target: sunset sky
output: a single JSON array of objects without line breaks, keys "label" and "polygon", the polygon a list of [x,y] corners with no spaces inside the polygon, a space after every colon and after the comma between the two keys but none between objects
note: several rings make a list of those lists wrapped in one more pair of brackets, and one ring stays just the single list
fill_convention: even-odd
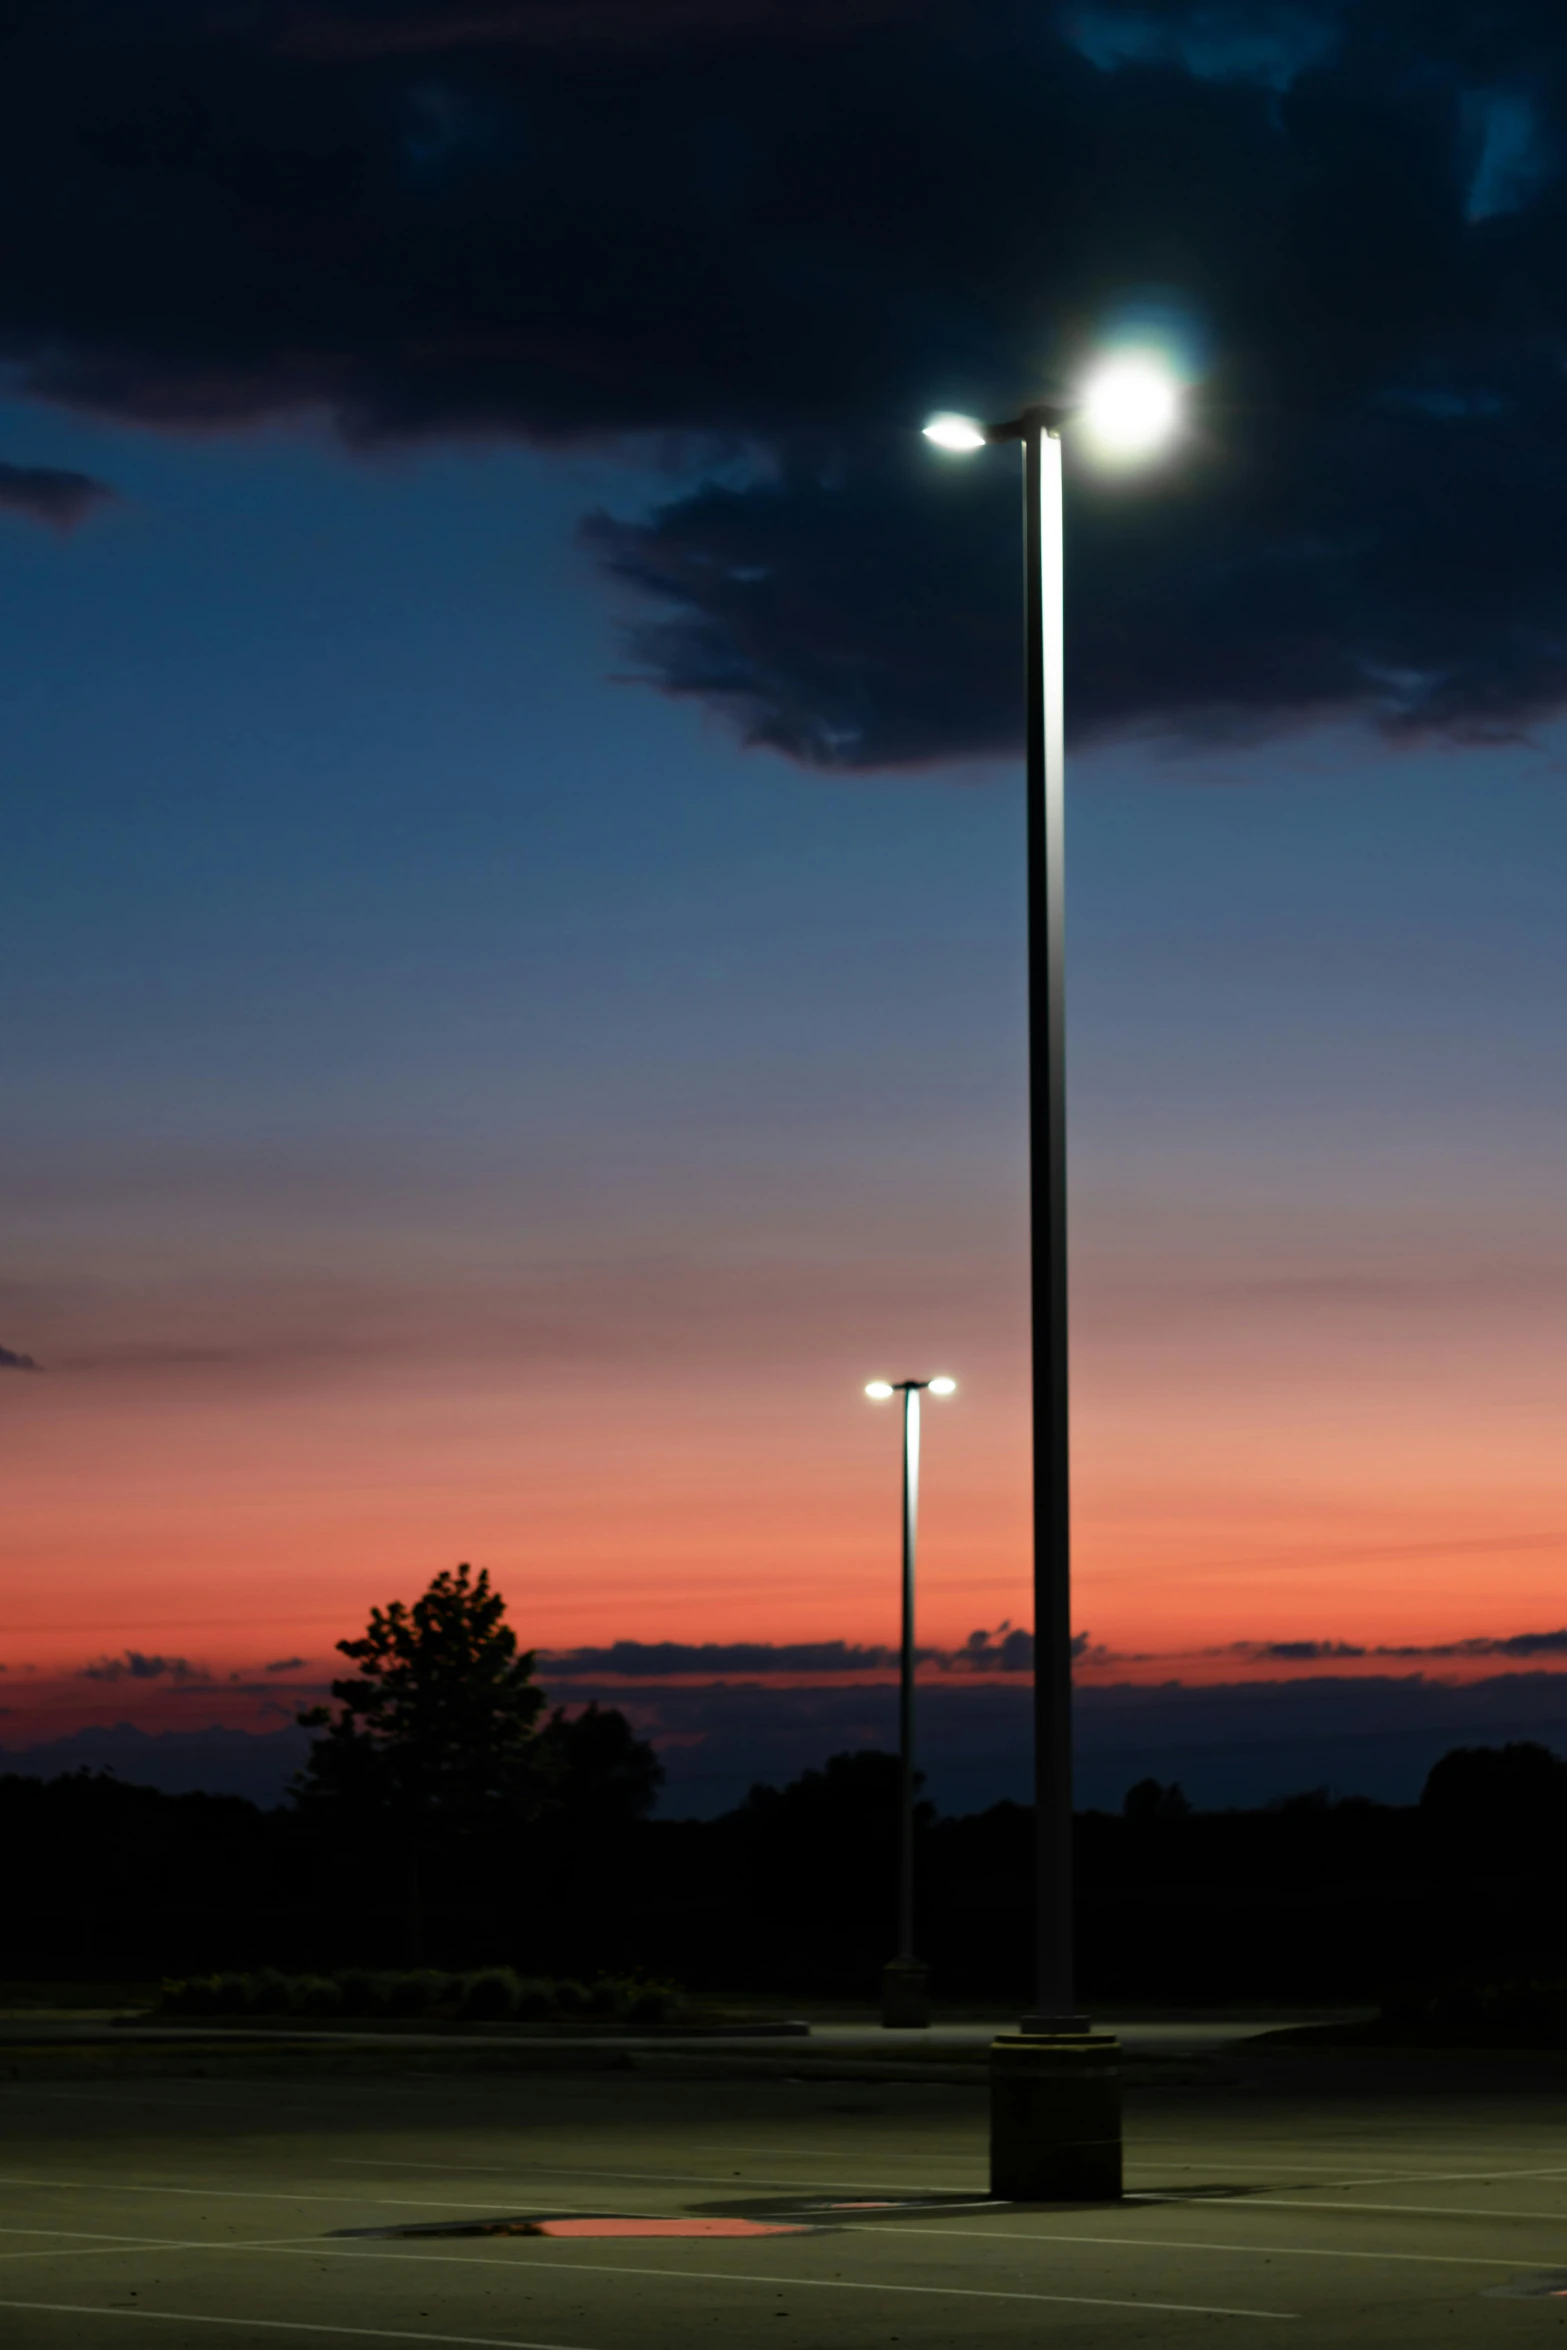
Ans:
[{"label": "sunset sky", "polygon": [[[895,1636],[897,1425],[863,1381],[950,1371],[960,1392],[928,1410],[921,1628],[936,1650],[1028,1620],[1020,770],[972,653],[955,530],[993,556],[997,612],[1016,584],[1010,456],[961,477],[917,441],[924,408],[987,394],[1034,344],[924,322],[896,354],[896,400],[845,362],[856,449],[894,474],[921,672],[840,758],[759,705],[650,647],[636,533],[767,476],[756,448],[799,449],[733,389],[681,419],[667,398],[621,416],[432,405],[412,423],[346,421],[282,316],[242,354],[40,321],[32,292],[0,431],[0,706],[5,710],[0,1314],[3,1610],[0,1740],[18,1746],[91,1721],[277,1723],[365,1612],[463,1558],[489,1566],[529,1644],[886,1642]],[[1214,399],[1145,490],[1073,474],[1085,705],[1069,810],[1077,1602],[1089,1680],[1203,1680],[1304,1671],[1490,1673],[1552,1652],[1492,1645],[1567,1624],[1567,1234],[1561,1022],[1567,982],[1567,743],[1557,686],[1491,645],[1487,677],[1400,729],[1373,697],[1289,672],[1260,712],[1215,658],[1199,720],[1175,692],[1184,591],[1149,558],[1117,617],[1122,700],[1104,644],[1116,532],[1141,564],[1139,495],[1179,534],[1182,488],[1256,445],[1257,324],[1237,261],[1196,247],[1190,306],[1214,381],[1246,329],[1251,407]],[[1071,73],[1239,121],[1332,59],[1153,54],[1101,10],[1068,41]],[[348,9],[296,9],[291,71],[358,72]],[[1125,221],[1090,288],[1107,321],[1136,273]],[[1482,195],[1472,138],[1453,217],[1487,223],[1534,200]],[[1406,319],[1408,368],[1484,363]],[[1505,550],[1490,548],[1474,611],[1508,601]],[[1387,568],[1344,596],[1363,615],[1402,594]],[[68,513],[5,475],[88,483]],[[1482,493],[1465,475],[1445,512],[1472,540]],[[1365,676],[1434,656],[1366,639]],[[469,62],[449,41],[420,87],[450,91]],[[1293,482],[1308,479],[1313,417],[1293,414]],[[1140,273],[1169,282],[1170,248],[1152,236]],[[873,46],[895,8],[846,12]],[[1095,315],[1083,277],[1071,289],[1080,341]]]}]

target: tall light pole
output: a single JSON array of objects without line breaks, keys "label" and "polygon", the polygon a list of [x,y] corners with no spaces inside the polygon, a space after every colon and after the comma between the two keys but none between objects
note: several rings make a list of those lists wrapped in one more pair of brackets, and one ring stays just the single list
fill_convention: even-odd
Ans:
[{"label": "tall light pole", "polygon": [[883,1974],[883,2023],[887,2028],[928,2026],[927,1974],[914,1949],[914,1837],[916,1778],[914,1728],[915,1640],[915,1594],[920,1452],[920,1395],[926,1391],[941,1397],[955,1393],[956,1381],[944,1376],[927,1380],[871,1381],[864,1391],[872,1400],[885,1401],[900,1392],[904,1398],[902,1464],[902,1549],[899,1735],[900,1777],[897,1953]]},{"label": "tall light pole", "polygon": [[1132,458],[1165,440],[1178,418],[1175,376],[1151,354],[1126,354],[1107,362],[1073,403],[1034,403],[1006,422],[988,427],[950,413],[930,419],[925,437],[952,454],[966,454],[998,442],[1019,442],[1023,454],[1026,750],[1033,1510],[1036,1974],[1034,2006],[1020,2027],[1027,2037],[1083,2035],[1088,2021],[1076,2008],[1073,1966],[1071,1642],[1064,958],[1062,428],[1072,420],[1107,458]]}]

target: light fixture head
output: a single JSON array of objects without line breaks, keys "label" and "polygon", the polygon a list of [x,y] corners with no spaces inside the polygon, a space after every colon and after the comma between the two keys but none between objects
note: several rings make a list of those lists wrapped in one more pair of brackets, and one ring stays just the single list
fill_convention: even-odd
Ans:
[{"label": "light fixture head", "polygon": [[929,1392],[937,1396],[949,1396],[956,1391],[956,1381],[949,1376],[938,1376],[929,1381]]},{"label": "light fixture head", "polygon": [[890,1383],[878,1379],[867,1383],[864,1392],[868,1398],[878,1401],[889,1400],[895,1391]]},{"label": "light fixture head", "polygon": [[972,453],[987,445],[987,436],[984,430],[973,418],[944,412],[932,416],[923,428],[924,437],[937,446],[951,453],[963,454]]},{"label": "light fixture head", "polygon": [[1180,380],[1160,353],[1128,351],[1105,361],[1087,381],[1078,413],[1079,426],[1102,457],[1125,462],[1148,454],[1168,439],[1176,428],[1180,410]]}]

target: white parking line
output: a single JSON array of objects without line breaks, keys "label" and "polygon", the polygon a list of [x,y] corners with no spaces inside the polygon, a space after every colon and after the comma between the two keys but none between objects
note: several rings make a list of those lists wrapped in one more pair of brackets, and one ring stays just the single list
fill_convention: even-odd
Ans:
[{"label": "white parking line", "polygon": [[170,2096],[125,2088],[121,2090],[92,2090],[36,2082],[0,2081],[0,2094],[25,2094],[39,2098],[79,2102],[95,2102],[121,2106],[171,2106],[211,2113],[215,2103],[226,2096],[231,2103],[266,2104],[292,2101],[302,2103],[318,2102],[330,2093],[327,2089],[286,2088],[260,2084],[248,2084],[217,2081],[204,2084],[213,2094]]},{"label": "white parking line", "polygon": [[[518,2171],[542,2171],[549,2175],[657,2182],[791,2188],[849,2186],[890,2191],[958,2194],[968,2191],[949,2184],[897,2182],[866,2178],[789,2178],[774,2174],[700,2174],[671,2170],[645,2171],[570,2164],[551,2159],[518,2156],[506,2165],[469,2164],[366,2157],[329,2157],[333,2166],[361,2169],[387,2167],[417,2170],[427,2176],[508,2176]],[[1567,2177],[1567,2167],[1510,2171],[1383,2173],[1346,2176],[1339,2172],[1321,2181],[1323,2189],[1399,2183],[1479,2182],[1487,2179]],[[1184,2164],[1184,2168],[1222,2167],[1233,2172],[1267,2168],[1270,2172],[1288,2166],[1239,2164],[1217,2159],[1214,2165]],[[1159,2189],[1135,2191],[1137,2199],[1158,2197]],[[1320,2166],[1297,2163],[1296,2172]]]},{"label": "white parking line", "polygon": [[[1206,2170],[1221,2162],[1227,2171],[1238,2173],[1298,2173],[1325,2172],[1324,2184],[1375,2183],[1389,2176],[1382,2167],[1377,2172],[1345,2172],[1342,2163],[1332,2164],[1283,2156],[1267,2163],[1237,2159],[1222,2149],[1195,2159],[1150,2155],[1145,2146],[1140,2146],[1135,2157],[1138,2169]],[[1501,2175],[1488,2171],[1457,2174],[1421,2171],[1408,2173],[1409,2178]],[[1526,2170],[1505,2175],[1531,2176],[1551,2173]]]},{"label": "white parking line", "polygon": [[[877,2292],[924,2296],[997,2299],[1056,2305],[1110,2307],[1170,2313],[1217,2315],[1288,2320],[1300,2313],[1120,2297],[916,2284],[875,2280],[827,2279],[746,2271],[657,2268],[617,2262],[591,2262],[557,2257],[552,2245],[544,2260],[459,2253],[431,2253],[399,2247],[396,2252],[371,2243],[325,2244],[316,2239],[193,2243],[183,2239],[119,2239],[105,2248],[114,2251],[202,2251],[223,2254],[270,2254],[305,2258],[376,2259],[469,2267],[485,2264],[532,2276],[560,2269],[613,2276],[636,2275],[678,2283],[756,2284],[791,2288]],[[0,2307],[47,2306],[0,2301]],[[532,2345],[520,2350],[551,2350],[551,2346]],[[1500,2263],[1514,2269],[1519,2262]]]},{"label": "white parking line", "polygon": [[1053,2231],[1047,2234],[984,2228],[930,2228],[893,2219],[881,2223],[841,2222],[846,2232],[917,2234],[958,2238],[998,2238],[1022,2243],[1107,2246],[1121,2250],[1162,2249],[1190,2253],[1221,2252],[1265,2256],[1492,2266],[1509,2269],[1536,2268],[1550,2273],[1564,2265],[1561,2261],[1532,2261],[1513,2256],[1443,2255],[1411,2252],[1232,2243],[1203,2239],[1158,2239],[1139,2235],[1103,2236]]},{"label": "white parking line", "polygon": [[[695,2152],[713,2152],[725,2156],[762,2156],[770,2159],[811,2160],[841,2160],[846,2150],[843,2146],[826,2149],[811,2147],[786,2147],[776,2144],[764,2148],[751,2145],[728,2147],[713,2142],[691,2141]],[[980,2168],[986,2167],[988,2156],[981,2154],[966,2155],[951,2149],[943,2149],[941,2160],[956,2163],[968,2161]],[[913,2182],[916,2186],[926,2182]]]},{"label": "white parking line", "polygon": [[580,2346],[526,2342],[513,2338],[466,2337],[440,2333],[246,2317],[213,2316],[209,2314],[0,2299],[0,2308],[102,2317],[141,2319],[182,2324],[196,2323],[255,2329],[302,2331],[339,2336],[463,2346],[463,2350],[580,2350]]},{"label": "white parking line", "polygon": [[1558,2163],[1547,2167],[1529,2169],[1507,2170],[1494,2167],[1475,2171],[1446,2172],[1425,2170],[1353,2176],[1327,2181],[1323,2184],[1349,2187],[1403,2183],[1427,2184],[1444,2183],[1471,2183],[1517,2179],[1550,2179],[1567,2177],[1567,2166]]},{"label": "white parking line", "polygon": [[[395,2197],[299,2190],[271,2190],[133,2183],[87,2179],[68,2180],[0,2175],[0,2185],[84,2193],[127,2194],[194,2197],[206,2199],[281,2200],[293,2203],[322,2201],[343,2204],[404,2209],[449,2209],[472,2213],[476,2207],[472,2198],[453,2203],[427,2196]],[[478,2211],[507,2216],[510,2204],[480,2203]]]},{"label": "white parking line", "polygon": [[[1443,2265],[1483,2265],[1515,2270],[1535,2268],[1548,2273],[1563,2265],[1558,2261],[1533,2261],[1515,2256],[1460,2255],[1225,2242],[1208,2239],[1164,2239],[1142,2236],[949,2227],[941,2229],[894,2219],[880,2222],[839,2222],[842,2232],[931,2236],[936,2238],[1002,2240],[1031,2245],[1072,2245],[1128,2250],[1158,2249],[1197,2255],[1212,2253]],[[341,2256],[351,2248],[341,2244],[322,2244],[319,2238],[204,2240],[167,2239],[71,2230],[0,2226],[0,2235],[45,2236],[61,2240],[45,2251],[0,2253],[0,2260],[67,2257],[78,2245],[97,2246],[100,2256],[149,2250],[233,2252],[315,2252]]]},{"label": "white parking line", "polygon": [[531,2277],[559,2269],[611,2275],[637,2275],[679,2284],[700,2283],[780,2286],[801,2290],[843,2290],[939,2297],[978,2298],[1059,2305],[1111,2307],[1145,2311],[1292,2320],[1301,2313],[1078,2294],[1059,2294],[954,2286],[920,2285],[872,2280],[829,2279],[749,2271],[658,2268],[612,2262],[590,2262],[556,2257],[552,2244],[537,2257],[499,2261],[484,2255],[432,2254],[406,2251],[382,2252],[379,2247],[356,2248],[352,2257],[379,2257],[391,2260],[503,2266],[515,2274],[524,2269]]},{"label": "white parking line", "polygon": [[887,2182],[857,2174],[852,2178],[785,2178],[772,2174],[697,2174],[666,2170],[646,2172],[562,2163],[552,2159],[517,2157],[509,2165],[477,2165],[417,2162],[411,2159],[357,2157],[330,2157],[332,2165],[357,2168],[394,2167],[419,2170],[427,2175],[449,2174],[507,2176],[518,2170],[542,2171],[550,2175],[659,2182],[811,2189],[819,2187],[872,2187],[894,2192],[964,2194],[974,2190],[950,2183]]},{"label": "white parking line", "polygon": [[1454,2206],[1430,2206],[1375,2202],[1326,2201],[1315,2198],[1287,2198],[1263,2194],[1227,2200],[1223,2208],[1232,2211],[1251,2209],[1283,2208],[1311,2211],[1335,2211],[1374,2214],[1400,2214],[1446,2218],[1471,2217],[1494,2221],[1543,2222],[1560,2228],[1567,2217],[1562,2211],[1506,2211]]},{"label": "white parking line", "polygon": [[[1410,2162],[1416,2151],[1431,2152],[1428,2145],[1417,2150],[1400,2141],[1379,2145],[1357,2135],[1352,2143],[1345,2144],[1336,2163],[1297,2157],[1295,2140],[1247,2131],[1242,2142],[1259,2154],[1274,2145],[1282,2151],[1266,2165],[1235,2159],[1232,2168],[1288,2166],[1308,2170],[1342,2169],[1346,2163],[1376,2161],[1380,2170],[1390,2161]],[[1195,2167],[1187,2159],[1194,2142],[1191,2135],[1161,2140],[1156,2134],[1139,2132],[1139,2142],[1144,2160],[1172,2163],[1179,2167]],[[1448,2146],[1445,2159],[1481,2160],[1516,2157],[1534,2159],[1548,2148],[1541,2142],[1530,2147],[1459,2143]],[[1335,2143],[1329,2138],[1315,2140],[1323,2150]],[[1555,2131],[1541,2134],[1555,2141]],[[1209,2157],[1200,2150],[1202,2161]]]},{"label": "white parking line", "polygon": [[[83,2251],[82,2247],[96,2247],[98,2254],[136,2251],[152,2240],[133,2236],[103,2234],[99,2232],[17,2227],[0,2227],[0,2235],[35,2237],[45,2236],[57,2240],[41,2251],[0,2252],[0,2261],[67,2257],[79,2252],[82,2257],[95,2256],[91,2251]],[[160,2238],[157,2243],[168,2248],[188,2249],[193,2247]]]}]

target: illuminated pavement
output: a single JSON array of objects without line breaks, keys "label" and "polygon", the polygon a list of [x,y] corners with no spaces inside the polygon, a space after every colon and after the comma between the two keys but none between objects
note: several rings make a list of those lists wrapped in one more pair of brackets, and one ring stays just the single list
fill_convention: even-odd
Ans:
[{"label": "illuminated pavement", "polygon": [[1418,2346],[1563,2339],[1567,2285],[1567,2073],[1519,2062],[1278,2059],[1208,2088],[1134,2091],[1128,2120],[1129,2202],[1041,2209],[986,2205],[983,2095],[970,2087],[812,2080],[694,2081],[640,2075],[398,2076],[391,2050],[379,2077],[21,2079],[0,2083],[0,2337],[10,2350],[113,2350],[122,2345],[427,2342],[538,2350],[689,2350],[692,2343],[816,2350],[1227,2339],[1248,2344],[1279,2326],[1305,2342]]},{"label": "illuminated pavement", "polygon": [[[804,2061],[985,2068],[989,2044],[998,2030],[1015,2029],[1013,2018],[938,2024],[928,2029],[886,2031],[871,2022],[813,2022],[798,2038],[735,2025],[717,2033],[592,2031],[591,2035],[555,2035],[545,2026],[503,2027],[479,2024],[422,2031],[417,2024],[375,2025],[349,2020],[337,2025],[262,2017],[227,2020],[219,2029],[224,2040],[273,2040],[297,2044],[303,2032],[322,2046],[384,2047],[391,2036],[404,2048],[589,2047],[648,2056],[660,2051],[741,2062],[752,2059],[769,2071]],[[182,2044],[211,2041],[215,2026],[191,2019],[127,2017],[115,2010],[74,2011],[0,2010],[0,2052],[8,2046]],[[1115,2034],[1132,2060],[1219,2054],[1283,2025],[1368,2014],[1370,2010],[1322,2010],[1167,2020],[1101,2018],[1094,2029]]]}]

